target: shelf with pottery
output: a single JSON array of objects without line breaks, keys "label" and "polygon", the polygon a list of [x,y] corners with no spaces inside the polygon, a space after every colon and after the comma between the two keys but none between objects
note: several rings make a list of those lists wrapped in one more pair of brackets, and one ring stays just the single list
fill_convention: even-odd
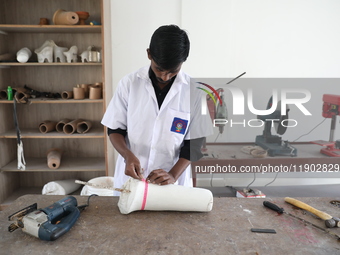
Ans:
[{"label": "shelf with pottery", "polygon": [[67,63],[54,62],[50,63],[44,62],[46,63],[32,62],[21,63],[15,62],[0,62],[0,66],[8,67],[12,66],[16,67],[25,66],[102,66],[102,63],[94,62],[84,62],[86,63],[78,62]]},{"label": "shelf with pottery", "polygon": [[7,33],[101,33],[102,31],[102,26],[100,25],[96,25],[92,26],[90,25],[33,25],[11,24],[0,24],[0,31]]},{"label": "shelf with pottery", "polygon": [[[30,98],[28,104],[85,104],[90,103],[88,104],[99,103],[103,103],[103,99],[79,99],[81,100],[73,99],[58,99],[40,98]],[[4,99],[0,99],[0,104],[13,104],[13,101],[11,100]]]},{"label": "shelf with pottery", "polygon": [[101,171],[105,172],[105,158],[97,157],[99,158],[91,157],[85,157],[69,158],[71,157],[63,157],[59,169],[50,169],[47,164],[47,160],[46,157],[42,158],[25,158],[26,164],[26,170],[21,170],[17,169],[17,161],[16,159],[12,161],[8,164],[2,167],[0,171],[9,172],[64,172],[97,171]]},{"label": "shelf with pottery", "polygon": [[[22,129],[20,130],[21,136],[21,138],[31,138],[52,139],[58,139],[63,138],[72,139],[74,138],[79,139],[86,138],[84,139],[95,138],[103,138],[105,137],[104,133],[104,129],[100,127],[96,128],[93,128],[86,133],[82,134],[75,133],[71,134],[60,133],[56,131],[45,133],[43,133],[39,132],[39,129]],[[6,132],[0,133],[0,138],[17,138],[17,135],[15,130],[11,130]]]},{"label": "shelf with pottery", "polygon": [[[79,178],[86,181],[106,174],[106,139],[105,130],[100,121],[105,105],[104,64],[101,59],[104,48],[103,42],[104,26],[102,26],[103,6],[102,0],[75,0],[71,1],[61,0],[48,1],[44,0],[1,0],[0,8],[0,89],[5,90],[10,86],[17,89],[26,85],[39,92],[58,93],[69,92],[79,85],[93,85],[99,82],[103,83],[102,92],[100,99],[91,99],[86,94],[85,99],[40,97],[36,98],[28,98],[27,103],[17,103],[17,115],[20,128],[26,166],[25,170],[18,169],[16,133],[13,123],[13,100],[8,100],[1,96],[0,103],[0,116],[2,117],[0,127],[0,211],[2,204],[13,201],[20,195],[34,192],[39,194],[44,184],[52,180],[59,180]],[[41,122],[52,118],[58,120],[65,118],[73,120],[79,118],[89,120],[94,124],[88,132],[70,134],[54,131],[43,133],[39,130]],[[63,150],[59,167],[51,169],[48,165],[48,152],[53,148]],[[65,10],[65,15],[74,16],[79,16],[79,21],[84,18],[78,14],[74,15],[73,11],[89,12],[89,18],[85,24],[72,19],[72,24],[61,23],[63,15],[61,9]],[[47,48],[52,46],[43,43],[53,40],[58,44],[53,46],[53,54],[58,53],[58,61],[49,56]],[[31,51],[27,59],[21,54],[17,54],[25,48]],[[46,23],[41,22],[43,18],[48,19]],[[62,61],[64,54],[66,59]],[[89,51],[90,46],[94,48]],[[77,59],[72,58],[77,55]],[[75,46],[79,49],[74,50]]]}]

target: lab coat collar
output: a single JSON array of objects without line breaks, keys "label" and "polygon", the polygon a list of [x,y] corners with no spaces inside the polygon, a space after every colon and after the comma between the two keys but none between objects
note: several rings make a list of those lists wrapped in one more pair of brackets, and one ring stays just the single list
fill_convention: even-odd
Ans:
[{"label": "lab coat collar", "polygon": [[[157,106],[157,112],[162,112],[162,111],[169,103],[176,94],[180,91],[182,86],[189,86],[190,82],[186,79],[186,75],[181,69],[172,85],[172,86],[164,100],[159,110]],[[143,67],[137,71],[137,77],[138,77],[144,80],[149,84],[146,88],[149,92],[155,103],[155,105],[158,105],[156,97],[154,93],[154,89],[151,83],[151,80],[148,73],[150,66],[145,66],[147,67]]]},{"label": "lab coat collar", "polygon": [[[150,68],[150,66],[151,65],[140,68],[137,72],[137,76],[140,78],[151,82],[148,72]],[[174,82],[175,83],[177,83],[189,85],[189,83],[187,79],[186,80],[185,75],[181,68],[180,73],[178,73],[176,78]]]}]

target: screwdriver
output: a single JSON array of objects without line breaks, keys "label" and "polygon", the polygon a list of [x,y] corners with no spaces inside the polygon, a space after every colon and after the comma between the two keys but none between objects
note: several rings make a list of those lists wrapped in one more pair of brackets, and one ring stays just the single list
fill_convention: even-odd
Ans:
[{"label": "screwdriver", "polygon": [[337,234],[332,232],[327,229],[325,229],[314,224],[301,218],[294,215],[288,212],[284,211],[284,208],[281,208],[275,204],[268,201],[264,201],[263,204],[266,207],[272,210],[277,212],[277,213],[281,214],[285,213],[286,214],[303,222],[304,223],[309,224],[314,227],[327,233],[337,238],[338,241],[340,241],[340,236]]}]

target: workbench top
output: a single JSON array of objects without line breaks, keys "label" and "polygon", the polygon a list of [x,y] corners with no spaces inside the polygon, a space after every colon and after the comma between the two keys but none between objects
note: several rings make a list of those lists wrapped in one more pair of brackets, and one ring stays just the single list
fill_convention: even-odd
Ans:
[{"label": "workbench top", "polygon": [[[263,200],[274,202],[288,212],[312,222],[320,227],[324,227],[324,221],[313,215],[284,202],[283,198],[248,199],[242,198],[215,197],[213,209],[210,213],[185,212],[168,212],[140,211],[125,215],[120,214],[117,204],[118,197],[92,197],[88,208],[82,212],[79,219],[70,231],[53,242],[43,241],[25,234],[19,229],[10,234],[7,230],[9,225],[8,216],[13,213],[27,206],[37,202],[39,208],[43,208],[59,200],[65,196],[26,195],[19,198],[10,206],[0,213],[0,250],[2,254],[146,254],[276,254],[340,254],[340,242],[334,237],[324,232],[285,214],[281,215],[263,206]],[[340,198],[295,198],[336,217],[340,217],[340,208],[330,204],[331,200]],[[250,228],[267,228],[276,230],[277,234],[255,233],[251,232]],[[76,196],[79,206],[86,203],[87,197]],[[334,228],[329,230],[340,235],[340,228]]]}]

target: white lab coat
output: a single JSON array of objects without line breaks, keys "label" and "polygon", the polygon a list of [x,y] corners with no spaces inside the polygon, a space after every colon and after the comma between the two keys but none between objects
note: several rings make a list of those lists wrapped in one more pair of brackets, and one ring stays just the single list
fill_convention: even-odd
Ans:
[{"label": "white lab coat", "polygon": [[[106,126],[112,129],[122,128],[127,130],[126,141],[130,149],[139,160],[144,172],[143,174],[146,178],[152,170],[159,169],[163,169],[169,172],[179,157],[179,152],[184,140],[208,136],[212,134],[212,125],[209,114],[202,114],[202,96],[205,98],[205,94],[200,89],[196,89],[199,84],[193,82],[193,81],[188,75],[181,71],[178,74],[172,86],[159,109],[154,89],[148,74],[149,66],[139,69],[139,70],[124,77],[119,83],[116,91],[108,106],[101,123]],[[125,175],[125,163],[123,158],[119,154],[116,164],[114,179],[114,186],[119,189],[126,182],[129,177]],[[187,186],[192,186],[191,173],[190,165],[177,180],[177,184]],[[119,196],[119,191],[113,194]]]}]

